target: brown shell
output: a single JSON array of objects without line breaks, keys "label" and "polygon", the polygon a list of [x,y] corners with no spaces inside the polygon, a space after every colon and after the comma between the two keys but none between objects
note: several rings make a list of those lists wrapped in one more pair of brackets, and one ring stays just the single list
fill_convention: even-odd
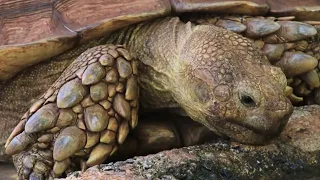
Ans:
[{"label": "brown shell", "polygon": [[171,14],[173,12],[177,13],[190,12],[205,12],[234,14],[257,15],[296,16],[296,20],[301,20],[320,21],[320,2],[317,0],[288,0],[284,1],[272,0],[252,0],[248,1],[230,0],[116,0],[26,0],[22,1],[12,0],[0,0],[0,81],[9,79],[17,73],[27,67],[59,54],[81,43],[84,43],[91,39],[102,37],[105,32],[110,32],[131,24]]}]

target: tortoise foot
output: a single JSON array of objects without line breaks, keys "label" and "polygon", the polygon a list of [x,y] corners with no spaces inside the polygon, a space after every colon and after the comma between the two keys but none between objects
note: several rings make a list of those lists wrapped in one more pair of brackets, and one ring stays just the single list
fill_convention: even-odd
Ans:
[{"label": "tortoise foot", "polygon": [[[124,142],[130,130],[134,128],[137,124],[138,100],[137,69],[135,60],[133,60],[130,54],[123,46],[104,45],[95,47],[84,52],[73,62],[43,96],[36,102],[31,107],[11,134],[6,144],[6,153],[10,155],[16,154],[16,165],[19,171],[20,178],[39,179],[53,177],[61,177],[70,165],[72,163],[70,158],[74,158],[73,162],[80,162],[83,169],[103,162],[117,150],[118,146]],[[46,156],[39,156],[44,152]]]},{"label": "tortoise foot", "polygon": [[47,179],[53,179],[53,174],[51,170],[52,170],[53,163],[52,154],[52,150],[40,150],[36,148],[32,148],[29,150],[27,150],[13,156],[13,159],[18,172],[18,175],[20,179],[40,180]]}]

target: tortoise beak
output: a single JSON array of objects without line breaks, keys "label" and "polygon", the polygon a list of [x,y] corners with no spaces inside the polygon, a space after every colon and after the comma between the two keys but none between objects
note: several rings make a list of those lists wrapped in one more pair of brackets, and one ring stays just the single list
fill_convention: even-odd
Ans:
[{"label": "tortoise beak", "polygon": [[276,136],[280,134],[286,125],[289,119],[289,118],[293,112],[293,107],[290,101],[286,98],[286,108],[284,109],[272,111],[273,110],[258,109],[251,111],[243,121],[238,121],[233,123],[235,123],[251,130],[258,134],[270,136]]},{"label": "tortoise beak", "polygon": [[242,119],[231,119],[217,120],[213,117],[208,116],[207,121],[209,124],[209,129],[214,130],[216,129],[218,132],[239,142],[247,144],[264,144],[277,137],[282,131],[285,127],[290,117],[293,112],[293,107],[290,101],[286,98],[285,104],[286,104],[285,108],[280,109],[272,111],[273,110],[259,109],[259,108],[250,112],[247,116]]}]

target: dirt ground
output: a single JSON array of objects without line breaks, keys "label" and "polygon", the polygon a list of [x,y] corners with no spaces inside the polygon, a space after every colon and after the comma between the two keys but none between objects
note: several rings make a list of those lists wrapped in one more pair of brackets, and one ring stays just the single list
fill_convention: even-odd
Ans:
[{"label": "dirt ground", "polygon": [[15,169],[13,164],[9,163],[6,163],[0,162],[0,180],[17,180],[17,177]]}]

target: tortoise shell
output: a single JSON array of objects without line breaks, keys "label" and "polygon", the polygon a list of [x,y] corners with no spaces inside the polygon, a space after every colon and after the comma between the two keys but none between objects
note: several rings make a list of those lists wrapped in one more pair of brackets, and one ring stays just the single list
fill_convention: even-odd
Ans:
[{"label": "tortoise shell", "polygon": [[54,0],[26,0],[22,1],[8,0],[0,0],[0,81],[8,80],[20,71],[30,66],[54,56],[62,53],[80,44],[88,42],[89,40],[101,37],[107,32],[111,32],[128,25],[166,15],[183,13],[188,12],[203,12],[231,14],[253,15],[256,16],[260,15],[287,16],[295,16],[295,20],[320,21],[320,2],[317,0],[306,0],[302,1],[296,0],[279,1],[275,0],[252,0],[248,1],[230,0],[115,0]]}]

